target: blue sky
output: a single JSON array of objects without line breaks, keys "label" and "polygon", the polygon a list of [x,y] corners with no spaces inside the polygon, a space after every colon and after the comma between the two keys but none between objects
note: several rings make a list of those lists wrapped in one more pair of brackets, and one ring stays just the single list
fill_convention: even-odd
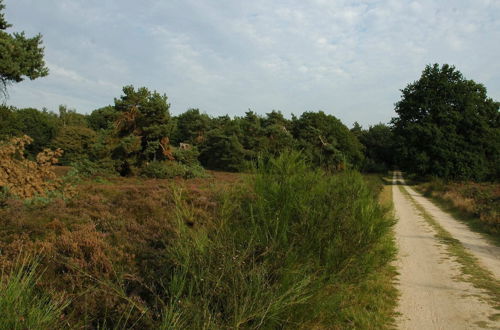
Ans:
[{"label": "blue sky", "polygon": [[356,120],[364,126],[389,121],[394,114],[394,104],[400,97],[400,89],[418,78],[425,65],[436,62],[453,64],[468,78],[484,84],[490,97],[500,101],[500,0],[453,1],[429,0],[414,1],[394,0],[337,1],[331,0],[291,1],[179,0],[5,0],[7,20],[15,26],[10,31],[25,31],[30,35],[43,33],[46,61],[50,71],[49,77],[10,86],[8,103],[21,107],[44,107],[56,111],[59,104],[65,104],[83,114],[112,103],[113,99],[120,96],[123,85],[146,86],[169,96],[172,114],[178,114],[189,108],[197,108],[211,115],[243,115],[249,108],[261,114],[279,109],[286,115],[319,110],[335,115],[349,126]]}]

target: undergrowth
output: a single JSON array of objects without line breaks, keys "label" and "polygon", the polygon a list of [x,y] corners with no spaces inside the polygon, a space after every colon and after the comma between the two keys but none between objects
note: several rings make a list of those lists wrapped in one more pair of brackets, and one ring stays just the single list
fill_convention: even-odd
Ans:
[{"label": "undergrowth", "polygon": [[[211,231],[186,231],[182,224],[178,229],[179,237],[165,255],[162,277],[165,284],[163,325],[166,329],[189,325],[196,328],[252,328],[301,327],[305,324],[339,328],[381,325],[352,317],[348,317],[346,304],[349,291],[385,264],[393,255],[393,246],[385,240],[392,224],[357,172],[347,172],[333,176],[309,168],[298,153],[290,153],[264,163],[260,163],[257,172],[248,184],[251,189],[225,197],[217,222]],[[183,211],[177,210],[179,220],[186,216]],[[374,304],[376,310],[381,304]]]},{"label": "undergrowth", "polygon": [[[148,329],[311,328],[387,328],[390,324],[396,296],[390,281],[394,271],[387,265],[395,253],[390,231],[394,220],[376,200],[381,186],[375,183],[370,190],[359,173],[348,171],[333,175],[309,167],[300,153],[292,152],[259,164],[254,174],[246,176],[243,183],[227,175],[227,184],[221,184],[221,176],[185,181],[111,178],[103,184],[94,181],[81,183],[72,199],[54,199],[43,205],[26,205],[18,200],[7,200],[4,208],[0,210],[0,266],[7,270],[16,268],[12,261],[19,251],[40,251],[40,263],[44,270],[37,282],[37,287],[50,295],[51,301],[69,301],[62,314],[68,327],[113,329],[124,328]],[[31,301],[23,301],[29,307]]]},{"label": "undergrowth", "polygon": [[488,234],[495,240],[497,244],[500,244],[500,184],[496,183],[451,182],[447,182],[437,179],[435,179],[428,182],[422,183],[416,187],[427,197],[431,197],[447,210],[451,212],[460,219],[468,223],[473,229]]}]

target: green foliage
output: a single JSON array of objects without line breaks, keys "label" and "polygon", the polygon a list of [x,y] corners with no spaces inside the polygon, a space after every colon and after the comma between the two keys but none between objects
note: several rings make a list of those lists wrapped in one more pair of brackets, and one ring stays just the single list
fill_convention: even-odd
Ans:
[{"label": "green foliage", "polygon": [[361,126],[355,128],[359,141],[363,144],[365,151],[365,161],[362,169],[367,172],[385,172],[394,165],[394,158],[395,146],[393,133],[390,127],[381,123],[373,126],[370,126],[368,130],[361,130]]},{"label": "green foliage", "polygon": [[302,114],[300,118],[294,117],[292,121],[292,130],[294,138],[297,139],[298,144],[308,158],[312,160],[314,164],[329,169],[343,169],[350,165],[356,167],[360,167],[363,157],[363,147],[357,139],[341,121],[332,115],[328,115],[321,111],[317,112],[306,112]]},{"label": "green foliage", "polygon": [[192,147],[191,149],[176,149],[173,153],[175,160],[182,164],[190,166],[195,165],[199,165],[198,156],[199,158],[199,153],[196,147]]},{"label": "green foliage", "polygon": [[82,114],[77,113],[75,109],[70,109],[65,105],[60,105],[59,108],[59,117],[58,124],[60,127],[73,126],[88,127],[87,120],[86,116]]},{"label": "green foliage", "polygon": [[4,31],[11,26],[5,19],[3,12],[5,5],[0,0],[0,85],[0,90],[5,93],[7,84],[14,82],[20,82],[27,78],[31,80],[48,75],[48,70],[43,59],[44,53],[44,49],[42,46],[42,37],[40,34],[32,38],[26,37],[24,32],[10,34]]},{"label": "green foliage", "polygon": [[186,172],[185,167],[181,164],[171,161],[152,161],[147,164],[140,169],[140,175],[150,178],[164,179],[178,177],[184,177]]},{"label": "green foliage", "polygon": [[176,143],[187,143],[195,145],[199,145],[204,141],[207,131],[210,129],[211,121],[210,117],[206,114],[201,114],[199,109],[188,109],[187,111],[176,117],[176,127],[173,139]]},{"label": "green foliage", "polygon": [[189,231],[183,219],[193,217],[192,212],[180,194],[177,195],[178,238],[166,249],[157,275],[165,290],[161,297],[164,304],[163,328],[187,327],[196,328],[281,328],[314,323],[341,328],[353,320],[341,320],[341,298],[347,291],[332,291],[326,298],[324,292],[331,286],[356,283],[389,260],[394,252],[389,245],[381,245],[392,224],[367,188],[359,174],[351,172],[329,177],[320,171],[309,169],[300,153],[292,152],[260,164],[251,184],[252,198],[245,194],[228,197],[223,201],[215,228],[211,230]]},{"label": "green foliage", "polygon": [[122,160],[120,167],[120,173],[127,176],[131,173],[130,169],[135,166],[139,166],[146,161],[167,159],[163,147],[167,147],[164,142],[167,141],[173,130],[170,120],[169,105],[167,102],[167,96],[154,92],[150,92],[147,88],[143,87],[135,90],[133,86],[127,86],[122,89],[124,94],[119,99],[115,99],[115,109],[118,114],[115,123],[115,127],[117,136],[120,140],[116,148],[113,152],[113,158],[117,160]]},{"label": "green foliage", "polygon": [[119,114],[113,106],[107,106],[94,110],[87,118],[89,127],[96,131],[108,129],[113,128],[114,123],[118,118]]},{"label": "green foliage", "polygon": [[217,128],[208,132],[205,143],[202,145],[199,158],[202,165],[210,169],[232,171],[242,171],[245,167],[245,151],[236,134],[232,134],[228,128]]},{"label": "green foliage", "polygon": [[392,121],[398,144],[399,163],[403,169],[421,175],[434,175],[442,178],[483,180],[499,178],[500,148],[500,117],[499,110],[500,104],[487,97],[486,87],[471,80],[465,79],[461,73],[452,66],[435,64],[426,66],[419,79],[402,90],[402,96],[395,109],[398,115]]},{"label": "green foliage", "polygon": [[60,160],[60,164],[66,165],[79,160],[87,159],[91,157],[92,147],[96,142],[96,133],[92,129],[82,126],[64,126],[58,130],[57,136],[53,139],[52,144],[54,148],[60,148],[64,150],[64,153]]},{"label": "green foliage", "polygon": [[52,140],[56,135],[57,129],[57,117],[52,113],[31,108],[24,109],[14,109],[13,113],[12,122],[14,128],[11,128],[11,132],[14,132],[13,136],[29,135],[34,140],[26,149],[30,156],[33,157],[44,149],[49,147]]},{"label": "green foliage", "polygon": [[71,164],[72,168],[68,174],[68,176],[74,176],[79,178],[83,178],[99,176],[105,176],[107,177],[117,175],[115,168],[115,162],[109,159],[102,159],[95,162],[85,158],[72,163]]},{"label": "green foliage", "polygon": [[38,262],[34,261],[30,261],[26,260],[19,260],[15,269],[8,274],[2,272],[0,279],[0,309],[1,313],[0,322],[0,329],[47,329],[51,328],[55,329],[63,326],[61,316],[66,305],[53,302],[48,295],[41,292],[36,288]]}]

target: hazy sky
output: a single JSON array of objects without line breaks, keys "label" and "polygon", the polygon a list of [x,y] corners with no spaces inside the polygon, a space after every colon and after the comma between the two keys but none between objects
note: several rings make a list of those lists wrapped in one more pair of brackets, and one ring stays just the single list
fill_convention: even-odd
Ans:
[{"label": "hazy sky", "polygon": [[46,61],[51,73],[48,77],[16,84],[9,89],[9,105],[57,110],[59,104],[65,104],[83,113],[113,103],[124,85],[144,86],[166,94],[169,98],[172,113],[177,114],[193,107],[212,115],[243,115],[249,108],[261,114],[277,109],[286,114],[323,110],[336,116],[349,126],[355,121],[365,125],[389,121],[401,89],[418,78],[425,65],[436,62],[453,64],[468,78],[484,84],[490,97],[500,101],[500,0],[441,1],[365,0],[356,1],[312,0],[287,1],[191,0],[5,0],[7,20],[15,26],[10,31],[25,31],[30,35],[43,33]]}]

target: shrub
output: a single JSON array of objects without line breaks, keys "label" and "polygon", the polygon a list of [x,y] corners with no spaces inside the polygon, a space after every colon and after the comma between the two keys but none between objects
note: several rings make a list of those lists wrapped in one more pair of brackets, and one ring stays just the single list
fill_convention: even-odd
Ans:
[{"label": "shrub", "polygon": [[174,158],[180,163],[186,165],[190,166],[194,166],[199,165],[199,163],[198,159],[199,153],[196,147],[192,147],[191,149],[176,149],[173,153]]},{"label": "shrub", "polygon": [[118,174],[114,168],[115,164],[114,160],[109,159],[105,159],[94,162],[87,159],[85,159],[72,163],[72,169],[68,175],[75,175],[83,178],[88,177],[101,175],[102,176],[113,176]]},{"label": "shrub", "polygon": [[0,144],[0,187],[6,187],[12,195],[22,198],[28,198],[36,195],[40,195],[44,196],[48,191],[52,191],[60,188],[61,182],[57,178],[51,167],[58,162],[58,157],[62,155],[62,150],[60,149],[53,151],[49,149],[45,149],[36,156],[36,161],[31,161],[25,158],[25,147],[33,141],[30,137],[24,136],[19,138],[13,138],[6,143]]},{"label": "shrub", "polygon": [[358,173],[350,172],[328,177],[324,172],[310,169],[299,152],[289,152],[258,166],[258,171],[245,191],[253,191],[226,197],[215,226],[212,230],[191,231],[186,228],[183,219],[191,216],[190,206],[181,198],[177,197],[178,238],[165,250],[163,263],[158,268],[158,277],[165,291],[160,295],[165,304],[163,327],[168,328],[185,325],[195,328],[271,328],[286,327],[331,317],[340,306],[340,296],[316,299],[329,286],[355,282],[389,260],[394,252],[388,247],[379,248],[392,223],[378,204]]},{"label": "shrub", "polygon": [[178,177],[184,177],[186,173],[186,167],[179,163],[172,161],[152,161],[142,167],[140,171],[140,175],[150,178],[164,179]]}]

